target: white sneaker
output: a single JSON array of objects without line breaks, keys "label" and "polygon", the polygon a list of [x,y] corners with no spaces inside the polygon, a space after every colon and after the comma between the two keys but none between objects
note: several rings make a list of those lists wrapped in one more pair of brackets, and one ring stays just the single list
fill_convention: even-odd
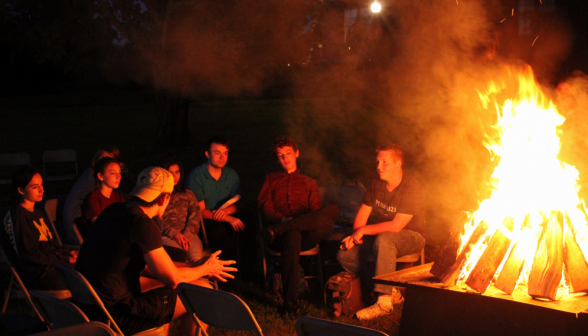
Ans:
[{"label": "white sneaker", "polygon": [[392,305],[397,304],[404,302],[404,298],[401,292],[395,287],[393,287],[391,295],[391,301]]},{"label": "white sneaker", "polygon": [[376,318],[381,316],[390,315],[393,309],[392,305],[388,306],[384,306],[381,302],[376,302],[373,306],[367,307],[356,312],[356,315],[359,320],[368,320]]}]

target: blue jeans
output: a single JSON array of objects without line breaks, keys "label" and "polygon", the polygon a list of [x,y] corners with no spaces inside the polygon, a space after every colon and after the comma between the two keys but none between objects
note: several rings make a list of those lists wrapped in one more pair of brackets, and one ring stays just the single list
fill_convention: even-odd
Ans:
[{"label": "blue jeans", "polygon": [[[367,260],[370,255],[374,255],[375,259],[375,276],[378,276],[396,271],[396,258],[419,252],[425,245],[425,240],[418,232],[407,230],[403,230],[399,232],[385,232],[375,236],[363,236],[363,244],[357,245],[347,251],[339,250],[337,254],[337,258],[342,267],[348,272],[355,275],[359,275],[367,269]],[[391,294],[393,286],[388,285],[375,284],[374,291],[386,294]]]},{"label": "blue jeans", "polygon": [[[200,239],[197,234],[191,234],[185,231],[184,235],[190,240],[191,244],[189,248],[186,252],[186,257],[188,261],[196,261],[200,260],[203,256],[203,245]],[[176,241],[165,236],[162,236],[162,244],[165,246],[169,246],[181,249],[180,245]]]}]

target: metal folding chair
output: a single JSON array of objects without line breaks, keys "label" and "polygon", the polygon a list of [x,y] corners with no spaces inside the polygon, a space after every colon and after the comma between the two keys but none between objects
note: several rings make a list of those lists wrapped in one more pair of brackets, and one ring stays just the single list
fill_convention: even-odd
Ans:
[{"label": "metal folding chair", "polygon": [[[121,335],[124,335],[104,305],[102,301],[89,282],[78,272],[62,264],[55,264],[55,266],[60,272],[67,286],[71,292],[73,300],[82,304],[95,307],[101,311],[105,318],[105,322],[109,324],[114,331]],[[165,330],[164,326],[160,326],[160,327],[149,329],[133,335],[137,336],[146,336],[165,335]]]},{"label": "metal folding chair", "polygon": [[[10,280],[8,286],[4,292],[4,300],[2,306],[2,313],[5,312],[10,298],[18,298],[25,299],[30,307],[34,310],[35,314],[42,320],[42,317],[37,310],[32,302],[30,294],[18,273],[12,264],[10,259],[4,249],[1,243],[0,245],[0,254],[3,260],[8,266],[11,272]],[[66,299],[71,297],[71,294],[69,290],[48,290],[46,291],[38,291],[44,294],[53,297],[61,299]]]},{"label": "metal folding chair", "polygon": [[30,154],[23,152],[18,153],[10,153],[0,154],[0,168],[3,172],[2,176],[0,176],[0,184],[11,184],[12,180],[12,175],[17,168],[23,166],[30,166],[31,161]]},{"label": "metal folding chair", "polygon": [[56,329],[89,322],[89,320],[85,314],[75,305],[71,302],[51,297],[33,290],[30,293],[32,301],[36,308],[43,318],[49,329]]},{"label": "metal folding chair", "polygon": [[262,336],[262,331],[247,304],[234,294],[186,283],[180,283],[177,288],[178,294],[187,311],[192,316],[198,327],[196,334],[197,336],[201,330],[207,336],[207,334],[202,328],[200,321],[214,327],[227,330],[246,331],[250,331],[257,335]]},{"label": "metal folding chair", "polygon": [[[323,274],[322,269],[322,264],[319,245],[318,245],[308,250],[300,252],[300,256],[305,256],[312,257],[316,259],[311,262],[317,266],[316,275],[305,275],[304,278],[308,280],[309,279],[315,279],[319,281],[321,287],[319,288],[324,288]],[[281,253],[270,248],[271,247],[266,246],[264,242],[260,240],[258,244],[260,245],[260,255],[262,259],[263,273],[264,279],[268,278],[267,277],[267,266],[266,253],[271,256],[276,257],[280,257]],[[263,231],[263,220],[261,214],[258,214],[259,232]]]},{"label": "metal folding chair", "polygon": [[[76,179],[78,177],[77,154],[75,150],[71,149],[64,149],[62,150],[48,150],[43,153],[43,173],[45,181],[56,181]],[[56,166],[59,164],[59,169],[48,169],[48,165]],[[71,164],[73,161],[73,170]]]},{"label": "metal folding chair", "polygon": [[377,330],[351,325],[316,318],[304,316],[296,320],[295,328],[298,336],[313,336],[334,335],[357,336],[387,336],[387,334]]},{"label": "metal folding chair", "polygon": [[73,335],[94,336],[119,336],[106,325],[100,322],[92,321],[91,322],[85,323],[63,328],[56,329],[40,333],[33,334],[32,336],[69,336]]}]

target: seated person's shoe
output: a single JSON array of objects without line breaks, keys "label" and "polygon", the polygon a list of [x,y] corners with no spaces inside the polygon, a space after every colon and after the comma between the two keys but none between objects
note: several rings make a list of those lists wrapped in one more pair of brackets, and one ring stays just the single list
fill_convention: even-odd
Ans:
[{"label": "seated person's shoe", "polygon": [[261,233],[262,239],[266,245],[266,246],[270,246],[274,240],[275,234],[274,230],[270,227],[269,227],[261,231]]},{"label": "seated person's shoe", "polygon": [[374,305],[367,307],[356,312],[355,316],[360,320],[370,320],[382,316],[390,315],[393,309],[392,305],[388,306],[384,305],[377,301]]}]

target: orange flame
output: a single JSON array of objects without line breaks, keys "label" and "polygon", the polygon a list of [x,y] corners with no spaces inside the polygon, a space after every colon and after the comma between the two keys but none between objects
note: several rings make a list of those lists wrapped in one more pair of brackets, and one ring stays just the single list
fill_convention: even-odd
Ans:
[{"label": "orange flame", "polygon": [[[518,76],[518,92],[514,98],[506,100],[501,105],[496,101],[498,93],[504,93],[506,84],[491,82],[486,91],[478,93],[484,108],[495,105],[498,115],[498,122],[494,127],[498,135],[494,137],[486,136],[485,145],[492,155],[492,160],[498,163],[493,173],[490,187],[492,191],[491,197],[481,202],[479,208],[471,216],[471,220],[465,227],[466,231],[462,237],[461,251],[475,228],[481,221],[485,221],[489,228],[485,235],[473,249],[458,278],[465,280],[484,251],[487,241],[499,229],[511,239],[511,247],[518,242],[524,246],[525,262],[524,271],[519,280],[526,281],[530,270],[543,223],[552,210],[562,211],[568,216],[566,222],[573,223],[577,242],[585,255],[588,250],[587,246],[588,228],[582,202],[578,197],[578,171],[572,166],[560,162],[557,157],[560,147],[560,127],[565,120],[556,107],[543,93],[535,81],[531,67],[526,67]],[[515,220],[512,228],[505,228],[502,222],[507,216]],[[569,230],[567,223],[563,230]]]}]

